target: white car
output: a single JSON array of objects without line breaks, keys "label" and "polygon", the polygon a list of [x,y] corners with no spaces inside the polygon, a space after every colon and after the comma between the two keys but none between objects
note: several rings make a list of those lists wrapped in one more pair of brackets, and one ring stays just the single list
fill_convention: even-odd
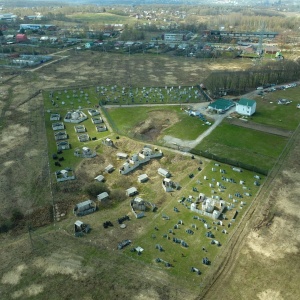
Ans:
[{"label": "white car", "polygon": [[300,109],[300,104],[297,104],[297,108]]}]

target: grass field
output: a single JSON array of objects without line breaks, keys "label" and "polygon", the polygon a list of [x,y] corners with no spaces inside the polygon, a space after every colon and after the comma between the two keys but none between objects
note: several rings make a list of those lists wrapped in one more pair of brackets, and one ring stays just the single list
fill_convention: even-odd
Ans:
[{"label": "grass field", "polygon": [[[264,95],[264,97],[258,97],[255,99],[257,102],[257,106],[255,114],[250,118],[253,122],[269,125],[285,129],[291,130],[295,130],[299,123],[300,115],[300,109],[297,109],[296,106],[300,101],[300,87],[297,87],[284,90],[269,93]],[[292,101],[293,102],[287,105],[278,105],[278,100],[282,98]]]},{"label": "grass field", "polygon": [[[150,127],[160,123],[164,122],[162,130],[159,135],[158,140],[164,135],[170,135],[177,138],[189,140],[192,140],[196,138],[207,129],[207,126],[203,126],[204,122],[198,118],[189,116],[186,112],[183,111],[181,106],[157,106],[153,107],[147,107],[115,108],[109,108],[108,112],[111,118],[120,132],[125,135],[133,135],[133,130],[140,126],[147,120],[153,119],[153,124],[149,124]],[[129,114],[131,118],[128,118]]]},{"label": "grass field", "polygon": [[287,138],[282,137],[257,131],[228,124],[225,120],[216,129],[197,146],[194,148],[205,152],[211,153],[220,157],[242,162],[253,166],[257,166],[263,169],[270,169],[272,167],[282,151],[287,142]]}]

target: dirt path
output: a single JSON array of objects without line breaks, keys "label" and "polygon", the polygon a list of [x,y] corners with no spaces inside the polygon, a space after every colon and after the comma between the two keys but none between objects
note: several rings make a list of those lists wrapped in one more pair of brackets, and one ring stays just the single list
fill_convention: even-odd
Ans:
[{"label": "dirt path", "polygon": [[250,121],[245,122],[238,119],[229,119],[230,124],[238,126],[252,129],[264,132],[281,136],[285,137],[289,137],[291,136],[293,132],[291,131],[280,128],[277,128],[275,127],[262,124],[255,123]]},{"label": "dirt path", "polygon": [[188,148],[190,149],[195,147],[217,127],[223,120],[225,118],[231,114],[234,110],[236,108],[232,108],[225,113],[226,114],[216,115],[210,115],[209,117],[214,119],[215,121],[207,130],[200,135],[194,140],[183,140],[169,136],[164,136],[164,140],[166,144],[173,145],[171,144],[176,145],[180,148]]}]

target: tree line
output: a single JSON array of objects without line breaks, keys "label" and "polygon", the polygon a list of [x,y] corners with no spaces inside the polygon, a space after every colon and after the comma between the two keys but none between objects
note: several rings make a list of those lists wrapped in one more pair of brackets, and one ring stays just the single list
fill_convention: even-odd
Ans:
[{"label": "tree line", "polygon": [[292,61],[282,61],[266,63],[251,69],[251,68],[246,71],[218,71],[212,72],[204,82],[205,85],[212,95],[219,96],[222,91],[227,91],[233,94],[239,95],[259,86],[267,84],[281,84],[294,81],[299,80],[300,76],[300,66],[298,62]]}]

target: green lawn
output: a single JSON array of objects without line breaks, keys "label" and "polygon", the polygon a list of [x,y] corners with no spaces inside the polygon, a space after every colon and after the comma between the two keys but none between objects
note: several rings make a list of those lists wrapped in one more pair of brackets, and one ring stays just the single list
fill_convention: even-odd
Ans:
[{"label": "green lawn", "polygon": [[192,140],[196,138],[203,132],[208,128],[204,123],[204,122],[197,117],[191,117],[178,106],[156,106],[152,107],[131,107],[109,108],[108,112],[111,118],[120,132],[125,135],[130,134],[132,129],[136,127],[141,123],[151,116],[155,116],[155,112],[160,113],[163,111],[167,120],[168,117],[168,113],[173,114],[177,114],[178,122],[163,131],[161,135],[170,135],[177,138],[189,140]]},{"label": "green lawn", "polygon": [[287,138],[282,137],[232,125],[225,122],[223,122],[207,137],[194,149],[208,152],[220,157],[237,161],[264,169],[270,169],[274,164],[287,142]]},{"label": "green lawn", "polygon": [[[274,92],[271,92],[263,96],[265,98],[259,97],[256,98],[257,104],[256,112],[250,119],[255,122],[263,124],[270,125],[278,127],[289,130],[294,130],[298,126],[300,118],[300,109],[297,109],[296,106],[300,101],[300,87],[294,87],[296,88],[291,88]],[[293,101],[291,104],[285,105],[278,105],[278,100],[282,98]]]},{"label": "green lawn", "polygon": [[[197,117],[192,117],[185,113],[180,115],[180,122],[179,122],[167,129],[162,133],[165,135],[169,135],[180,139],[187,140],[193,140],[195,139],[206,130],[208,129],[208,126],[201,120]],[[209,123],[213,123],[213,120],[209,119]]]}]

